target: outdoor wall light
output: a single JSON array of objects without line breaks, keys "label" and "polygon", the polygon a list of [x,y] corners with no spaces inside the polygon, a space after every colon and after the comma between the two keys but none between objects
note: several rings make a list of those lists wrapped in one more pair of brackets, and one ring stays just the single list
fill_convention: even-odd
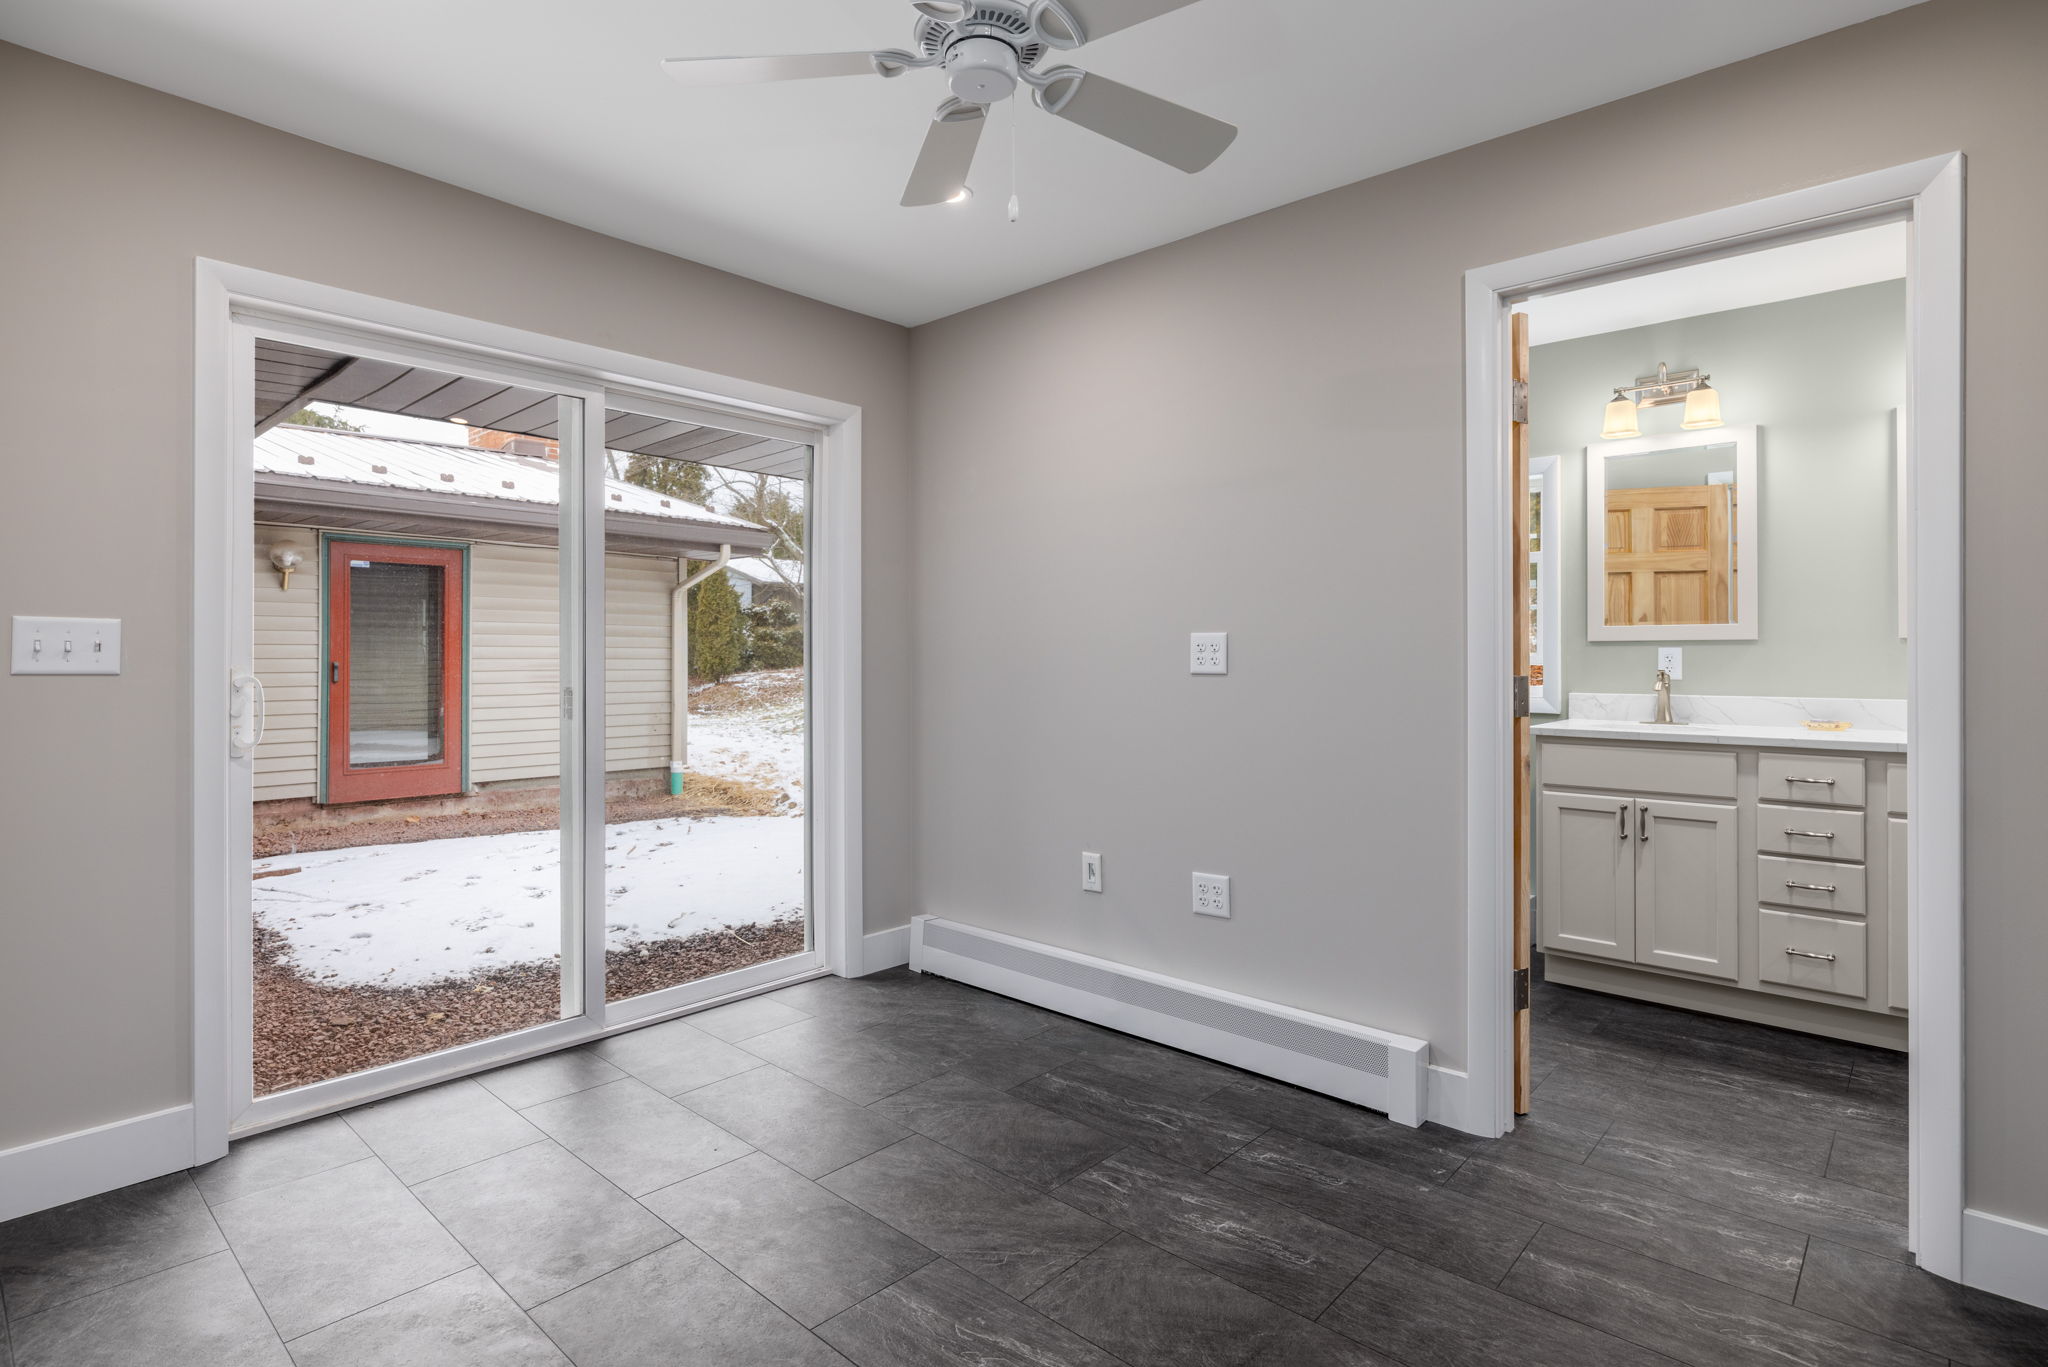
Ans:
[{"label": "outdoor wall light", "polygon": [[1637,415],[1640,408],[1684,402],[1685,407],[1680,426],[1691,431],[1723,425],[1719,392],[1708,383],[1709,376],[1697,369],[1673,372],[1661,361],[1654,376],[1639,376],[1632,386],[1615,387],[1614,398],[1606,405],[1601,435],[1603,439],[1631,438],[1641,435]]},{"label": "outdoor wall light", "polygon": [[305,562],[305,553],[302,547],[290,541],[280,541],[271,546],[269,554],[270,561],[280,574],[281,590],[288,591],[291,575]]}]

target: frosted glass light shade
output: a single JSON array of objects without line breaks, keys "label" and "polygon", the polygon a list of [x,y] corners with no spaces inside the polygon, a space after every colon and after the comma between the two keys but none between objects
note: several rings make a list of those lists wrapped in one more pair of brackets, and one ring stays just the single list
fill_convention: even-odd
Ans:
[{"label": "frosted glass light shade", "polygon": [[1601,435],[1603,439],[1615,439],[1632,438],[1640,435],[1636,403],[1625,396],[1618,396],[1606,406]]},{"label": "frosted glass light shade", "polygon": [[1682,429],[1693,430],[1720,427],[1723,423],[1719,393],[1709,385],[1703,382],[1687,394],[1681,424]]}]

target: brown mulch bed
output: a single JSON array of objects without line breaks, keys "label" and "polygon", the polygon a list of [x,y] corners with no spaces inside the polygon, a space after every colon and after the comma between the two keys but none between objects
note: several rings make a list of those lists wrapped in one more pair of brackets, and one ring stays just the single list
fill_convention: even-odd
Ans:
[{"label": "brown mulch bed", "polygon": [[[555,829],[562,823],[558,802],[551,800],[543,804],[471,811],[391,815],[345,823],[332,823],[318,817],[260,821],[254,833],[253,856],[258,859],[301,852]],[[607,797],[605,820],[615,824],[654,819],[742,815],[778,815],[791,809],[787,799],[774,788],[742,778],[686,774],[684,794],[675,798],[663,791]]]},{"label": "brown mulch bed", "polygon": [[[401,989],[321,984],[304,978],[289,958],[289,944],[280,934],[259,924],[255,927],[254,1036],[255,1095],[260,1096],[543,1024],[559,1017],[560,981],[556,964],[517,965],[474,976]],[[615,1001],[797,953],[805,948],[805,921],[800,917],[769,923],[749,924],[607,953],[607,996]]]},{"label": "brown mulch bed", "polygon": [[695,690],[690,697],[689,710],[694,714],[725,714],[801,706],[804,701],[804,682],[802,669],[786,669],[747,676],[744,681],[728,680]]}]

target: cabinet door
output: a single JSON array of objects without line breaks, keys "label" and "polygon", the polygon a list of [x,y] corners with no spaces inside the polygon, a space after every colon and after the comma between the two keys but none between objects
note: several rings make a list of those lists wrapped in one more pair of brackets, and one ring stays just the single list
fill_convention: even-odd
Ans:
[{"label": "cabinet door", "polygon": [[1732,806],[1638,799],[1634,887],[1635,962],[1730,980],[1737,978],[1737,872],[1736,808]]},{"label": "cabinet door", "polygon": [[1543,948],[1624,961],[1634,958],[1633,814],[1635,805],[1629,798],[1545,791],[1541,799],[1541,886],[1539,907]]}]

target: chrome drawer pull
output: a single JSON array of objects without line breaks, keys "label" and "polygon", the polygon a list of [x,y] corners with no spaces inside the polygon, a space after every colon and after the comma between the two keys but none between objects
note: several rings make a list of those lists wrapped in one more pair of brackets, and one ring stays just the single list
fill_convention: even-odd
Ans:
[{"label": "chrome drawer pull", "polygon": [[1821,784],[1831,786],[1835,785],[1837,780],[1831,777],[1809,777],[1787,776],[1783,781],[1788,784],[1799,783]]},{"label": "chrome drawer pull", "polygon": [[1795,948],[1787,947],[1784,952],[1789,955],[1801,957],[1833,963],[1837,961],[1837,955],[1813,952]]},{"label": "chrome drawer pull", "polygon": [[1808,890],[1833,894],[1838,890],[1837,885],[1824,885],[1786,880],[1784,885],[1789,889]]},{"label": "chrome drawer pull", "polygon": [[1819,838],[1833,840],[1837,833],[1824,831],[1800,830],[1792,828],[1784,828],[1783,833],[1789,836]]}]

